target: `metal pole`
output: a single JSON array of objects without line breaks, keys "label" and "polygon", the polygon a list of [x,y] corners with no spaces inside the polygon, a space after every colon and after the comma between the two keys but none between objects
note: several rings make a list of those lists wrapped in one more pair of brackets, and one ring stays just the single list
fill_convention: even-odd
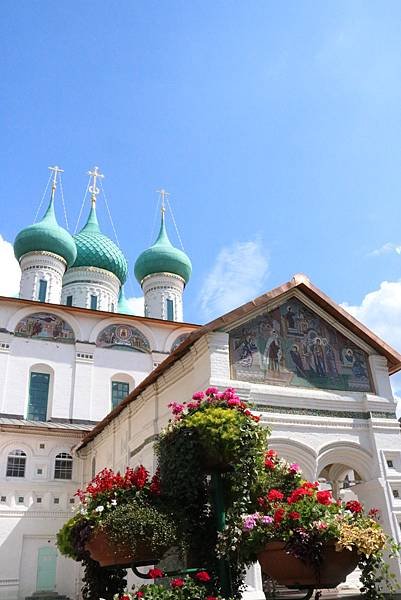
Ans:
[{"label": "metal pole", "polygon": [[[224,488],[221,473],[215,471],[211,473],[211,484],[213,501],[216,514],[216,523],[218,532],[222,532],[225,527],[226,513],[225,515]],[[218,561],[218,567],[223,595],[226,599],[231,596],[232,588],[230,566],[229,561],[221,557]]]}]

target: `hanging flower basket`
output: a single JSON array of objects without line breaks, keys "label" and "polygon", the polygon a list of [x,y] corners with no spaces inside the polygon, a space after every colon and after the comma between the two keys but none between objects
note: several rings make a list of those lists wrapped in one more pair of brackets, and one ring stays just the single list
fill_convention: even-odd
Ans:
[{"label": "hanging flower basket", "polygon": [[116,565],[121,566],[129,566],[135,561],[158,561],[152,554],[151,549],[145,544],[138,544],[134,554],[128,545],[118,544],[112,541],[105,530],[99,529],[94,532],[86,543],[85,548],[90,554],[92,559],[96,561],[103,567]]},{"label": "hanging flower basket", "polygon": [[336,552],[335,541],[327,543],[322,554],[322,562],[317,573],[314,566],[303,561],[286,552],[284,542],[268,542],[262,552],[258,553],[258,560],[264,573],[281,585],[293,587],[333,588],[345,580],[348,575],[356,568],[358,561],[358,555],[355,549],[351,551],[346,549]]}]

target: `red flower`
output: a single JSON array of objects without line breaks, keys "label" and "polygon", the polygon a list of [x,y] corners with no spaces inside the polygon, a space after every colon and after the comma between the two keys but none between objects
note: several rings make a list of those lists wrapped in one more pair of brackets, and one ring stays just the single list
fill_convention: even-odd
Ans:
[{"label": "red flower", "polygon": [[346,503],[345,508],[349,510],[354,513],[359,513],[363,512],[363,507],[361,503],[357,501],[354,500],[354,501],[351,500]]},{"label": "red flower", "polygon": [[312,496],[313,494],[313,490],[308,488],[301,487],[294,490],[291,494],[287,499],[288,504],[291,504],[295,503],[301,499],[306,496]]},{"label": "red flower", "polygon": [[206,596],[206,600],[217,600],[217,597],[212,596],[208,596],[207,598]]},{"label": "red flower", "polygon": [[[130,597],[126,594],[121,595],[123,596],[119,596],[120,600],[130,600]],[[142,595],[143,597],[143,592]]]},{"label": "red flower", "polygon": [[293,520],[299,520],[301,515],[300,514],[300,513],[296,511],[293,511],[288,514],[289,518]]},{"label": "red flower", "polygon": [[316,495],[317,502],[323,505],[328,505],[332,504],[332,500],[333,500],[331,491],[327,490],[325,491],[318,491]]},{"label": "red flower", "polygon": [[158,468],[153,476],[151,480],[150,487],[150,492],[156,495],[160,495],[160,469]]},{"label": "red flower", "polygon": [[148,578],[152,579],[159,578],[163,577],[164,575],[163,571],[157,568],[152,568],[154,569],[150,569],[147,574]]},{"label": "red flower", "polygon": [[268,500],[271,502],[280,501],[284,498],[284,494],[278,490],[274,489],[270,490],[267,496]]},{"label": "red flower", "polygon": [[277,452],[275,450],[271,449],[267,451],[265,455],[268,458],[276,458],[277,456]]},{"label": "red flower", "polygon": [[274,516],[274,522],[276,525],[280,524],[283,519],[285,514],[285,510],[283,508],[279,508],[275,511]]},{"label": "red flower", "polygon": [[370,508],[368,515],[373,518],[379,518],[380,510],[376,508],[372,508],[371,510]]},{"label": "red flower", "polygon": [[184,579],[180,578],[176,578],[171,580],[171,587],[175,588],[179,588],[183,587],[185,582]]},{"label": "red flower", "polygon": [[205,571],[201,571],[197,573],[196,573],[195,577],[198,581],[203,582],[205,583],[210,581],[211,579],[210,575]]},{"label": "red flower", "polygon": [[267,458],[265,460],[265,468],[272,470],[274,470],[276,465],[275,464],[273,461]]}]

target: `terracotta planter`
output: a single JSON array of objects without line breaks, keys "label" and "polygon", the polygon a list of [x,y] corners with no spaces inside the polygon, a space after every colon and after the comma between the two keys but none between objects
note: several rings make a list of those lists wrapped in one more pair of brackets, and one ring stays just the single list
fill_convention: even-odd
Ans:
[{"label": "terracotta planter", "polygon": [[333,588],[345,580],[348,575],[356,568],[358,561],[358,556],[356,550],[350,551],[345,549],[339,552],[335,551],[335,542],[333,541],[326,546],[323,552],[323,559],[318,577],[312,565],[307,564],[300,560],[285,552],[285,544],[282,542],[271,542],[267,544],[265,548],[258,556],[258,560],[264,573],[281,585],[289,587]]},{"label": "terracotta planter", "polygon": [[135,561],[145,561],[158,560],[152,554],[151,549],[144,544],[138,545],[134,555],[128,545],[117,545],[111,541],[107,533],[103,530],[96,530],[85,545],[85,549],[90,553],[91,558],[99,563],[103,567],[116,565],[121,566],[129,566]]}]

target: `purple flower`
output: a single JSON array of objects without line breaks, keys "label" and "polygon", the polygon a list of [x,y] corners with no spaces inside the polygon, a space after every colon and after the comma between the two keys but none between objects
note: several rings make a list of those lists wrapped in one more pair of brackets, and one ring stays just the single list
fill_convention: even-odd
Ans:
[{"label": "purple flower", "polygon": [[255,526],[256,524],[256,520],[255,515],[250,515],[246,517],[245,517],[243,521],[243,529],[244,531],[248,531],[252,530]]},{"label": "purple flower", "polygon": [[291,463],[290,466],[290,472],[296,474],[294,473],[298,473],[301,469],[299,464],[295,463]]},{"label": "purple flower", "polygon": [[265,515],[261,518],[261,522],[264,524],[269,524],[273,523],[273,518],[271,516]]}]

